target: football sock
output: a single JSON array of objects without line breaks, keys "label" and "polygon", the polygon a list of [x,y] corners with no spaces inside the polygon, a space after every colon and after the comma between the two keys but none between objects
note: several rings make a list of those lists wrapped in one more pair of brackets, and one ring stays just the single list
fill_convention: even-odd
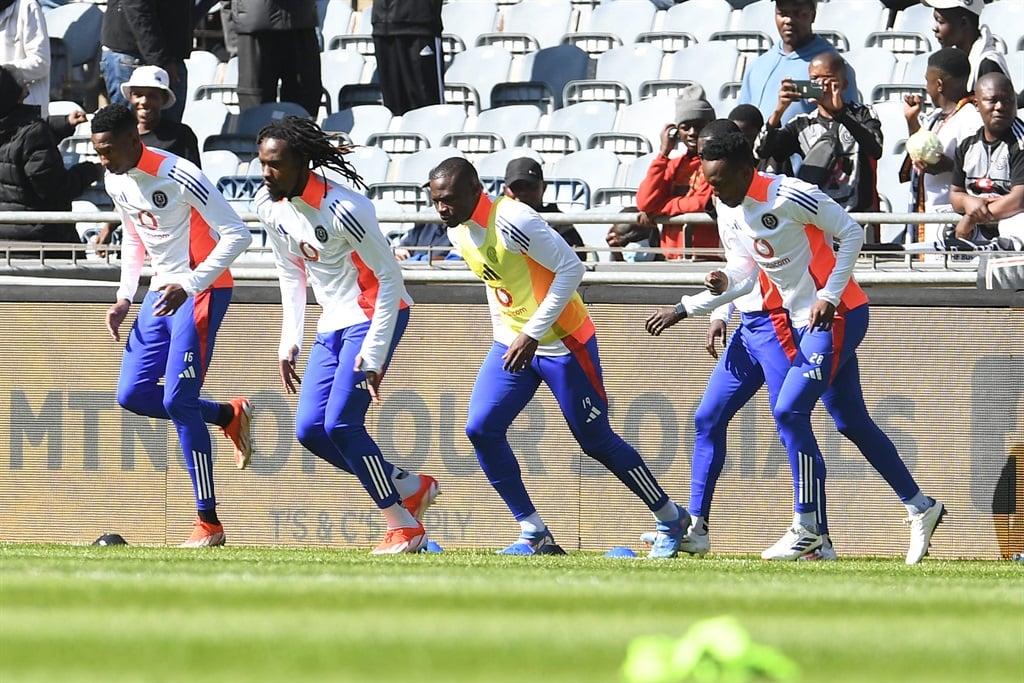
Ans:
[{"label": "football sock", "polygon": [[202,522],[210,524],[220,524],[215,508],[205,510],[198,510],[198,516]]},{"label": "football sock", "polygon": [[794,524],[799,524],[812,533],[818,533],[817,515],[815,511],[799,513],[794,514]]},{"label": "football sock", "polygon": [[220,403],[218,415],[214,425],[226,428],[234,418],[234,410],[230,403]]},{"label": "football sock", "polygon": [[400,498],[405,498],[414,494],[418,491],[421,483],[419,475],[414,475],[409,472],[395,466],[390,477],[395,489],[398,493]]},{"label": "football sock", "polygon": [[707,535],[708,532],[707,525],[705,518],[701,516],[691,516],[692,523],[690,529],[694,535]]},{"label": "football sock", "polygon": [[546,525],[541,518],[538,513],[534,512],[533,514],[519,521],[522,533],[533,535],[543,531],[546,529]]},{"label": "football sock", "polygon": [[382,510],[388,529],[403,528],[414,528],[418,526],[418,523],[412,515],[399,502]]},{"label": "football sock", "polygon": [[930,508],[935,502],[923,494],[920,490],[915,496],[905,502],[906,508],[909,514],[914,515],[921,514]]},{"label": "football sock", "polygon": [[658,509],[653,511],[652,512],[657,521],[664,522],[672,522],[678,520],[680,516],[679,507],[670,499],[668,499],[665,504]]}]

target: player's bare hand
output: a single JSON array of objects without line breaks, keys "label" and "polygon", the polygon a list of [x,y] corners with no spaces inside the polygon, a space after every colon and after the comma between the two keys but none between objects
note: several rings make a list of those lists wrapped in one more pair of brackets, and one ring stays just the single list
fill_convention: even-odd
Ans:
[{"label": "player's bare hand", "polygon": [[125,299],[121,299],[107,310],[106,315],[106,327],[113,340],[120,341],[120,335],[119,330],[129,311],[131,302]]},{"label": "player's bare hand", "polygon": [[188,296],[184,289],[179,285],[175,283],[169,283],[158,288],[157,291],[161,292],[161,297],[154,303],[155,315],[156,317],[173,315],[186,301]]},{"label": "player's bare hand", "polygon": [[355,371],[362,371],[366,379],[368,392],[373,403],[380,403],[379,396],[379,388],[383,375],[380,371],[366,369],[364,360],[361,355],[356,357],[354,368]]},{"label": "player's bare hand", "polygon": [[723,293],[728,287],[728,276],[722,271],[717,270],[709,272],[705,278],[704,285],[712,294],[719,295]]},{"label": "player's bare hand", "polygon": [[831,329],[834,320],[836,308],[834,304],[822,299],[818,299],[812,307],[810,311],[809,322],[809,328],[811,331],[818,330],[826,331]]},{"label": "player's bare hand", "polygon": [[706,350],[716,361],[719,357],[717,342],[720,342],[723,350],[726,342],[727,326],[725,321],[716,319],[711,321],[706,331]]},{"label": "player's bare hand", "polygon": [[645,321],[645,328],[647,332],[653,336],[660,336],[662,332],[686,317],[676,312],[675,307],[660,307]]},{"label": "player's bare hand", "polygon": [[502,357],[504,362],[503,367],[504,370],[511,373],[518,373],[527,369],[532,361],[536,352],[539,342],[528,335],[520,333]]},{"label": "player's bare hand", "polygon": [[289,351],[289,357],[279,361],[279,370],[283,388],[289,394],[296,394],[297,390],[296,385],[301,384],[301,379],[296,370],[296,361],[299,351],[298,347],[293,345]]}]

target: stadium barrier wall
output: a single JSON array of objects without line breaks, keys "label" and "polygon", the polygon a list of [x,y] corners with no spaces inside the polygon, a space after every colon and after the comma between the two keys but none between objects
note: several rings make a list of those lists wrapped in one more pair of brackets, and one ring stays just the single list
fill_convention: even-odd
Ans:
[{"label": "stadium barrier wall", "polygon": [[[8,451],[0,461],[0,541],[86,543],[106,532],[119,532],[133,544],[176,544],[187,537],[194,513],[191,489],[174,430],[167,422],[133,416],[115,403],[121,348],[103,329],[110,287],[90,301],[0,300],[6,363],[0,371],[0,442]],[[959,306],[945,302],[945,308],[875,305],[869,333],[859,352],[867,404],[881,427],[891,436],[923,489],[945,503],[951,512],[936,534],[932,557],[992,559],[1024,551],[1024,524],[1017,506],[1024,497],[1020,467],[1024,466],[1024,320],[1020,308]],[[243,394],[253,399],[256,452],[250,470],[234,470],[229,442],[212,428],[219,510],[231,545],[372,547],[384,533],[381,517],[357,483],[306,452],[293,437],[296,398],[280,390],[276,359],[280,306],[238,292],[220,331],[203,395],[220,400]],[[516,524],[483,476],[463,429],[472,382],[490,341],[490,321],[477,287],[470,296],[418,296],[411,322],[383,384],[383,403],[370,409],[369,428],[388,458],[398,465],[438,476],[443,494],[424,519],[432,538],[447,548],[493,548],[517,536]],[[665,488],[682,504],[688,497],[693,415],[714,362],[703,349],[706,320],[686,320],[658,339],[644,333],[649,293],[589,300],[598,333],[613,427],[641,451]],[[535,503],[564,548],[597,551],[621,544],[641,550],[637,535],[654,527],[649,513],[615,478],[581,453],[544,386],[509,432]],[[729,435],[729,454],[710,517],[714,552],[755,554],[775,541],[790,523],[793,493],[788,466],[763,391],[735,417]],[[903,556],[908,539],[904,507],[819,407],[813,421],[829,467],[827,487],[832,536],[841,556]],[[304,350],[308,352],[318,311],[310,306]]]}]

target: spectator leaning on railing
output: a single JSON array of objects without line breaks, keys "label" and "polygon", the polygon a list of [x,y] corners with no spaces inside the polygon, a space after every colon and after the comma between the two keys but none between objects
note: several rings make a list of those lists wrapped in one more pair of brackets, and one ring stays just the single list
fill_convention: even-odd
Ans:
[{"label": "spectator leaning on railing", "polygon": [[[0,67],[0,211],[71,211],[71,201],[102,176],[102,168],[99,164],[83,162],[67,169],[58,150],[56,137],[47,123],[39,117],[39,107],[22,103],[27,91],[6,68]],[[48,224],[25,223],[15,224],[0,222],[0,241],[79,243],[81,239],[72,223]],[[70,258],[70,251],[47,253],[54,258]]]}]

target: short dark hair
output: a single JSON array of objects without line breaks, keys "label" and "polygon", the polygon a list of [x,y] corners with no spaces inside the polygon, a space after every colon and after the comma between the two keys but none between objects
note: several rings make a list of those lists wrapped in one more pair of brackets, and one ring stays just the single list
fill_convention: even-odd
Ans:
[{"label": "short dark hair", "polygon": [[739,133],[740,131],[735,122],[729,119],[715,119],[704,126],[699,135],[699,138],[705,140],[717,137],[729,133]]},{"label": "short dark hair", "polygon": [[971,65],[967,53],[957,48],[941,48],[930,55],[927,61],[928,68],[934,69],[954,79],[967,79],[970,74]]},{"label": "short dark hair", "polygon": [[462,157],[449,157],[441,162],[429,172],[429,179],[433,180],[445,177],[457,178],[464,177],[469,177],[475,179],[479,184],[479,180],[475,169],[469,161]]},{"label": "short dark hair", "polygon": [[956,23],[965,22],[975,31],[979,31],[980,23],[980,15],[965,8],[961,7],[953,7],[949,8],[934,8],[945,20],[951,23]]},{"label": "short dark hair", "polygon": [[98,110],[91,121],[91,130],[92,134],[109,132],[118,133],[137,129],[137,119],[135,114],[128,106],[121,104],[111,104]]},{"label": "short dark hair", "polygon": [[732,121],[741,121],[759,129],[763,127],[764,123],[763,115],[757,107],[751,104],[740,104],[733,108],[729,113],[727,118]]},{"label": "short dark hair", "polygon": [[706,161],[716,161],[723,160],[729,162],[741,163],[753,167],[754,161],[748,140],[737,130],[733,130],[708,138],[705,142],[701,154],[701,158]]}]

